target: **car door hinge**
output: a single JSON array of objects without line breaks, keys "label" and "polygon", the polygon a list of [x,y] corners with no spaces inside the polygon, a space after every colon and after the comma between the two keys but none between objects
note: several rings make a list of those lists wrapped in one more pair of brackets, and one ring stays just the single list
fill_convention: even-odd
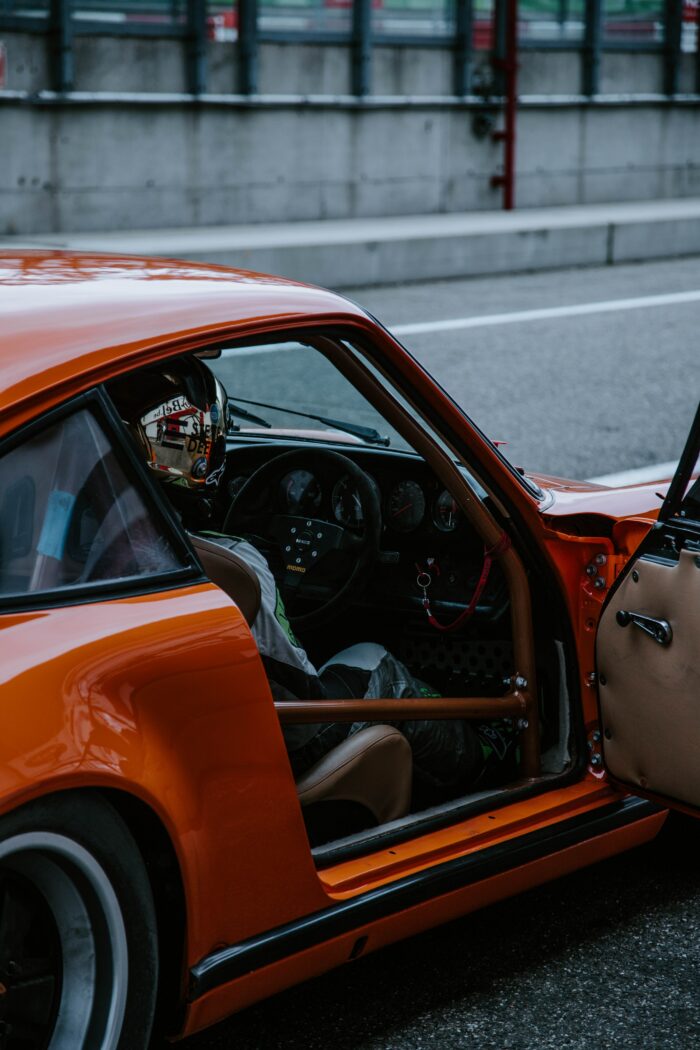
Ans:
[{"label": "car door hinge", "polygon": [[603,779],[606,775],[601,748],[602,734],[600,728],[597,726],[589,732],[587,739],[588,761],[588,772],[598,779]]},{"label": "car door hinge", "polygon": [[582,584],[586,593],[601,600],[614,581],[627,560],[627,556],[616,554],[609,554],[602,552],[597,552],[585,566]]}]

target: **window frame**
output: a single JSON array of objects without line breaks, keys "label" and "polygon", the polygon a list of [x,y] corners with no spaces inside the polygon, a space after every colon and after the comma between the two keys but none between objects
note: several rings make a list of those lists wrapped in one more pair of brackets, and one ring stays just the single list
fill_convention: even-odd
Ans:
[{"label": "window frame", "polygon": [[666,524],[691,523],[700,524],[697,516],[687,517],[684,513],[684,504],[696,464],[700,455],[700,403],[699,403],[674,475],[669,487],[658,516],[658,521]]},{"label": "window frame", "polygon": [[82,410],[90,411],[101,427],[130,484],[134,487],[149,513],[162,528],[176,556],[182,563],[180,568],[150,574],[87,582],[23,594],[0,595],[0,616],[15,612],[62,607],[160,592],[207,581],[204,571],[179,521],[149,474],[146,464],[142,462],[116,409],[102,385],[86,391],[51,409],[0,439],[0,458],[44,431]]}]

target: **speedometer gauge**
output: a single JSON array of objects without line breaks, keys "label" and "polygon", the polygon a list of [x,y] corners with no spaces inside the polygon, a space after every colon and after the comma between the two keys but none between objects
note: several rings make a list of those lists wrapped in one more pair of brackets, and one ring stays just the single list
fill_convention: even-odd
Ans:
[{"label": "speedometer gauge", "polygon": [[440,530],[446,532],[451,532],[456,528],[459,522],[460,512],[457,504],[454,498],[448,490],[443,490],[438,496],[435,501],[433,509],[433,520],[436,527]]},{"label": "speedometer gauge", "polygon": [[307,470],[293,470],[282,478],[280,484],[280,493],[283,503],[290,514],[297,515],[311,514],[318,510],[321,504],[322,494],[321,486],[313,474]]},{"label": "speedometer gauge", "polygon": [[408,479],[396,483],[391,491],[389,505],[389,517],[388,524],[394,529],[401,532],[411,532],[421,524],[425,514],[426,505],[424,492],[417,482]]}]

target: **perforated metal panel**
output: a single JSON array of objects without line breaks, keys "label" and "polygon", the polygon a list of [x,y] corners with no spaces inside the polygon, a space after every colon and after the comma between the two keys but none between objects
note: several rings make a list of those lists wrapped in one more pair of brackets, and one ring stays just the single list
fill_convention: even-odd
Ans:
[{"label": "perforated metal panel", "polygon": [[440,673],[440,678],[459,678],[469,683],[484,682],[490,691],[496,686],[501,687],[503,679],[514,674],[512,644],[507,640],[476,639],[463,635],[442,635],[436,632],[428,633],[422,631],[403,635],[400,646],[400,655],[402,660],[422,677],[429,681],[433,670]]}]

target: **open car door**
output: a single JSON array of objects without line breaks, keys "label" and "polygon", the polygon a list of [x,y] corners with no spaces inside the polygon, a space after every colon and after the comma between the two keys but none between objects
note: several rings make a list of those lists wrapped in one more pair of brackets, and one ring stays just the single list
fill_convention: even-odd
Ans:
[{"label": "open car door", "polygon": [[610,775],[638,794],[651,795],[679,809],[694,810],[700,817],[700,478],[692,481],[700,451],[700,410],[699,406],[686,446],[655,526],[625,568],[610,595],[599,624],[596,648],[604,763]]}]

